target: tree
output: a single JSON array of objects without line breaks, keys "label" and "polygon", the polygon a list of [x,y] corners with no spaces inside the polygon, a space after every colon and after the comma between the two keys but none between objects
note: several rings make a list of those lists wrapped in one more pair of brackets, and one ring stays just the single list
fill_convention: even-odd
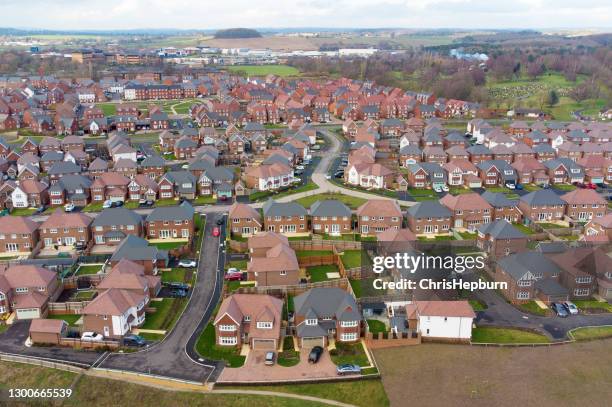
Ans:
[{"label": "tree", "polygon": [[559,103],[559,97],[556,91],[553,89],[548,93],[547,100],[546,100],[548,105],[551,107]]}]

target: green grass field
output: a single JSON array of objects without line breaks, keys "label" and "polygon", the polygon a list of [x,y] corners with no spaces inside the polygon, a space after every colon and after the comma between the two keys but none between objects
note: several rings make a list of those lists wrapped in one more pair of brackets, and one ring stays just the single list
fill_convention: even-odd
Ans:
[{"label": "green grass field", "polygon": [[531,332],[516,329],[508,328],[479,327],[472,329],[472,342],[477,343],[546,343],[550,342],[548,338],[543,335]]},{"label": "green grass field", "polygon": [[387,328],[385,324],[381,321],[377,320],[369,319],[367,321],[368,327],[370,332],[374,334],[380,333],[387,332]]},{"label": "green grass field", "polygon": [[230,72],[243,74],[247,76],[265,76],[269,74],[272,74],[280,76],[297,76],[301,73],[298,69],[287,65],[238,65],[234,66],[230,66],[227,68]]},{"label": "green grass field", "polygon": [[327,273],[337,273],[339,268],[335,265],[322,265],[309,267],[306,270],[310,277],[310,283],[318,282],[327,281],[331,279],[327,277]]},{"label": "green grass field", "polygon": [[345,250],[341,258],[343,263],[346,268],[350,268],[359,267],[362,265],[362,254],[361,250]]},{"label": "green grass field", "polygon": [[333,362],[337,365],[348,363],[355,364],[363,367],[369,365],[369,361],[366,355],[363,347],[360,343],[352,344],[348,344],[340,342],[336,342],[336,349],[330,351],[330,355]]},{"label": "green grass field", "polygon": [[75,274],[76,275],[89,275],[96,274],[101,271],[102,267],[102,264],[98,264],[96,265],[80,265]]},{"label": "green grass field", "polygon": [[196,350],[201,356],[217,360],[224,360],[231,367],[238,367],[243,365],[246,357],[239,355],[239,348],[228,346],[222,346],[216,345],[215,333],[215,329],[211,322],[209,323],[200,336],[196,344]]},{"label": "green grass field", "polygon": [[526,312],[541,316],[545,316],[547,313],[547,309],[544,309],[539,306],[535,301],[530,301],[523,304],[520,304],[519,307],[522,310]]},{"label": "green grass field", "polygon": [[342,202],[352,209],[355,209],[367,201],[362,198],[350,196],[342,194],[336,193],[325,193],[321,194],[315,194],[301,198],[300,198],[295,201],[306,208],[310,208],[312,204],[318,201],[323,200],[337,200]]},{"label": "green grass field", "polygon": [[81,318],[81,314],[50,314],[46,317],[49,319],[55,319],[64,320],[67,324],[71,326],[75,326],[77,321]]},{"label": "green grass field", "polygon": [[601,327],[589,327],[579,328],[571,331],[571,335],[575,340],[580,341],[608,338],[608,337],[612,337],[612,326],[603,326]]}]

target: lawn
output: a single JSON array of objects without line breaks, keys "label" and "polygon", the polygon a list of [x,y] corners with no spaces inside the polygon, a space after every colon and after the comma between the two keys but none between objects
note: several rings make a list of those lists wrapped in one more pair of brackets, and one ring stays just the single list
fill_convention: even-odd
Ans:
[{"label": "lawn", "polygon": [[518,307],[523,311],[533,314],[541,316],[545,316],[547,313],[547,309],[544,309],[539,306],[535,301],[530,301],[523,304],[519,304]]},{"label": "lawn", "polygon": [[105,116],[112,116],[116,115],[116,104],[114,103],[100,103],[95,105],[97,106],[95,107],[101,108]]},{"label": "lawn", "polygon": [[486,310],[488,308],[486,304],[481,301],[477,300],[468,300],[469,303],[472,307],[475,312],[482,311]]},{"label": "lawn", "polygon": [[198,196],[198,197],[193,200],[192,199],[192,204],[195,205],[215,204],[218,200],[210,196]]},{"label": "lawn", "polygon": [[81,318],[81,314],[50,314],[46,317],[49,319],[55,319],[62,320],[66,321],[67,324],[71,326],[75,326],[77,321]]},{"label": "lawn", "polygon": [[523,186],[525,191],[531,192],[539,190],[543,189],[542,188],[536,185],[532,184],[524,184]]},{"label": "lawn", "polygon": [[349,282],[356,298],[360,298],[362,295],[362,285],[361,280],[351,279],[349,279]]},{"label": "lawn", "polygon": [[300,71],[296,68],[291,66],[278,64],[280,65],[237,65],[226,67],[230,72],[242,74],[246,76],[265,76],[271,74],[281,76],[300,76]]},{"label": "lawn", "polygon": [[530,235],[534,233],[534,232],[532,229],[527,226],[520,223],[513,223],[512,225],[517,229],[527,235]]},{"label": "lawn", "polygon": [[251,282],[231,281],[226,281],[225,283],[229,292],[233,292],[242,287],[251,287],[255,286],[255,282]]},{"label": "lawn", "polygon": [[[343,264],[346,268],[350,268],[361,267],[362,263],[362,250],[345,250],[341,257]],[[367,260],[367,254],[366,257]]]},{"label": "lawn", "polygon": [[95,265],[91,264],[93,265],[80,265],[75,274],[76,275],[91,275],[96,274],[101,271],[102,267],[102,264]]},{"label": "lawn", "polygon": [[556,184],[551,187],[554,189],[562,191],[572,191],[576,189],[577,188],[575,185],[569,184]]},{"label": "lawn", "polygon": [[30,216],[34,214],[36,212],[37,208],[13,208],[10,213],[10,215],[15,216]]},{"label": "lawn", "polygon": [[[269,391],[305,395],[338,401],[361,407],[389,407],[389,401],[381,380],[356,380],[331,383],[320,382],[322,383],[280,385],[249,386],[247,387],[230,387],[240,389]],[[309,406],[313,404],[306,404],[304,406]]]},{"label": "lawn", "polygon": [[337,365],[348,363],[355,364],[361,366],[366,366],[370,365],[369,361],[366,355],[363,347],[360,342],[353,344],[348,344],[340,342],[336,342],[336,348],[330,351],[330,355],[333,362]]},{"label": "lawn", "polygon": [[142,332],[138,334],[138,335],[148,341],[159,341],[163,339],[165,335],[161,334],[151,333]]},{"label": "lawn", "polygon": [[79,291],[74,295],[71,298],[72,301],[89,301],[93,299],[96,295],[98,293],[94,290],[86,290],[82,291]]},{"label": "lawn", "polygon": [[295,255],[299,258],[309,257],[322,256],[332,255],[334,253],[330,250],[298,250]]},{"label": "lawn", "polygon": [[544,222],[538,222],[537,224],[543,228],[546,229],[564,228],[568,227],[559,224]]},{"label": "lawn", "polygon": [[612,326],[602,326],[600,327],[588,327],[578,328],[570,332],[571,337],[578,341],[583,341],[587,340],[600,339],[612,337]]},{"label": "lawn", "polygon": [[574,303],[579,309],[586,311],[612,312],[612,306],[606,302],[593,300],[575,300]]},{"label": "lawn", "polygon": [[473,192],[471,189],[463,187],[453,187],[449,188],[449,194],[455,195],[464,194]]},{"label": "lawn", "polygon": [[370,332],[374,334],[387,332],[388,330],[386,326],[383,322],[378,320],[368,319],[367,321],[368,327]]},{"label": "lawn", "polygon": [[99,202],[95,203],[92,202],[83,208],[82,212],[98,212],[102,211],[103,202]]},{"label": "lawn", "polygon": [[478,327],[472,329],[472,342],[477,343],[546,343],[550,342],[548,338],[543,335],[531,332],[510,328]]},{"label": "lawn", "polygon": [[293,338],[292,336],[285,336],[283,339],[283,351],[278,354],[277,363],[281,366],[287,367],[294,366],[298,364],[300,360],[300,356],[299,351],[295,351],[294,347]]},{"label": "lawn", "polygon": [[271,198],[276,199],[286,196],[292,195],[298,193],[315,190],[319,187],[313,182],[311,181],[303,185],[296,187],[292,187],[279,192],[273,191],[258,191],[253,193],[249,195],[249,199],[251,202],[255,202],[267,200],[270,196]]},{"label": "lawn", "polygon": [[176,242],[162,242],[150,243],[150,245],[155,246],[159,249],[162,250],[169,250],[176,249],[185,245],[188,244],[187,241],[180,241]]},{"label": "lawn", "polygon": [[333,264],[331,265],[324,265],[308,267],[306,270],[310,278],[310,283],[327,281],[331,279],[327,277],[327,273],[338,273],[338,267]]},{"label": "lawn", "polygon": [[188,269],[184,268],[174,268],[162,271],[161,276],[161,282],[189,282],[186,278],[187,273]]},{"label": "lawn", "polygon": [[239,270],[246,270],[247,268],[247,261],[246,259],[244,260],[233,260],[226,263],[226,270],[230,268],[236,268]]},{"label": "lawn", "polygon": [[246,357],[240,355],[240,350],[238,347],[226,346],[220,346],[216,345],[215,333],[215,329],[211,322],[209,323],[200,336],[196,344],[196,351],[203,357],[215,360],[222,360],[226,362],[229,367],[239,367],[243,365]]},{"label": "lawn", "polygon": [[325,193],[321,194],[315,194],[300,198],[295,201],[306,208],[310,208],[312,204],[318,201],[323,200],[337,200],[342,202],[352,209],[356,209],[367,201],[365,199],[337,193]]},{"label": "lawn", "polygon": [[187,299],[164,298],[160,301],[151,301],[149,304],[150,307],[156,308],[157,311],[153,313],[147,313],[145,321],[141,328],[143,329],[162,330],[166,330],[170,329],[178,314],[182,313],[182,303],[186,303]]},{"label": "lawn", "polygon": [[477,239],[475,238],[479,235],[477,233],[463,232],[458,232],[459,235],[465,240],[470,240]]}]

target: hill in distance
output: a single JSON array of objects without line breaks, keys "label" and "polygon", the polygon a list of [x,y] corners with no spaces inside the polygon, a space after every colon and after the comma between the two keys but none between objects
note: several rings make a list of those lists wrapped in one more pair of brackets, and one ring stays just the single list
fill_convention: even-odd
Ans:
[{"label": "hill in distance", "polygon": [[262,36],[257,30],[245,28],[232,28],[228,29],[220,30],[215,33],[214,38],[219,39],[229,39],[250,38],[258,38]]}]

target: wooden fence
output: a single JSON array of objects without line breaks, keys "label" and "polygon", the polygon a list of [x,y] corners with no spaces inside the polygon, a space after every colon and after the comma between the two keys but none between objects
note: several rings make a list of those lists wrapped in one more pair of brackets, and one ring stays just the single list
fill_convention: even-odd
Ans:
[{"label": "wooden fence", "polygon": [[375,349],[395,347],[402,346],[417,345],[421,343],[421,336],[418,332],[415,331],[411,332],[407,332],[396,334],[389,332],[372,334],[371,332],[366,332],[364,340],[369,349]]},{"label": "wooden fence", "polygon": [[76,276],[67,277],[62,281],[64,289],[73,289],[78,288],[78,281],[85,281],[85,280],[89,281],[89,284],[95,286],[99,284],[104,278],[107,275],[103,273],[101,274],[96,274]]},{"label": "wooden fence", "polygon": [[352,293],[352,290],[347,278],[341,278],[339,279],[329,280],[321,282],[300,284],[298,285],[276,286],[261,286],[241,287],[235,290],[233,293],[247,294],[266,294],[280,298],[284,298],[288,295],[295,296],[303,293],[313,288],[340,288]]},{"label": "wooden fence", "polygon": [[59,339],[59,346],[69,346],[78,349],[96,349],[100,348],[111,349],[117,349],[120,345],[119,341],[101,340],[103,341],[84,341],[79,338],[66,338],[64,337]]},{"label": "wooden fence", "polygon": [[348,241],[334,240],[293,240],[289,242],[290,247],[297,251],[329,250],[336,250],[339,252],[346,250],[361,250],[361,242]]},{"label": "wooden fence", "polygon": [[48,302],[48,311],[50,315],[63,314],[81,314],[84,307],[90,303],[90,301],[84,301],[80,302]]}]

